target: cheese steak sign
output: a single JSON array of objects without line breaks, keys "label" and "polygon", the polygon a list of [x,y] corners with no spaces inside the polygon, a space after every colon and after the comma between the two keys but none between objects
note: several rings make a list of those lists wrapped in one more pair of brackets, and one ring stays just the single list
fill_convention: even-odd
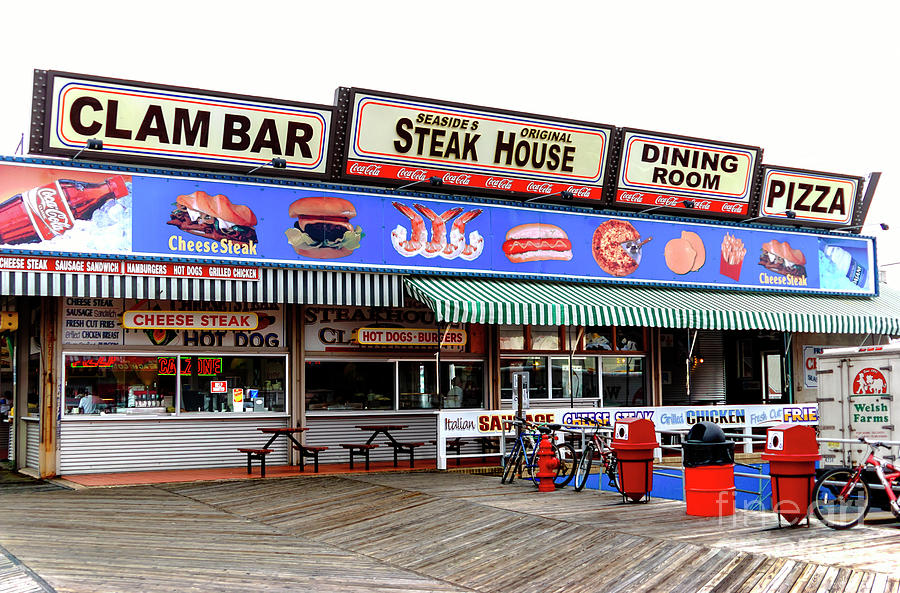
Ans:
[{"label": "cheese steak sign", "polygon": [[247,167],[269,163],[273,157],[283,158],[289,171],[312,175],[326,175],[329,158],[328,143],[333,108],[283,101],[278,101],[57,72],[35,71],[36,97],[46,95],[46,105],[40,105],[49,115],[42,134],[32,134],[43,138],[43,144],[35,151],[50,154],[71,155],[85,146],[88,139],[102,139],[103,158],[133,161],[148,160],[170,162],[183,165],[185,160],[199,166],[247,171]]},{"label": "cheese steak sign", "polygon": [[11,271],[84,273],[119,276],[126,275],[164,277],[221,279],[256,281],[260,279],[260,267],[163,262],[151,262],[110,260],[89,258],[39,257],[0,254],[0,271]]},{"label": "cheese steak sign", "polygon": [[346,163],[343,172],[348,177],[398,180],[404,183],[426,182],[432,177],[440,177],[444,186],[534,194],[552,194],[567,190],[582,199],[600,199],[606,172],[606,164],[612,127],[432,101],[353,89],[351,93]]},{"label": "cheese steak sign", "polygon": [[763,184],[758,216],[776,220],[785,218],[785,211],[793,211],[796,219],[824,225],[847,225],[852,221],[862,189],[863,178],[859,177],[826,173],[764,165]]},{"label": "cheese steak sign", "polygon": [[692,208],[699,213],[719,213],[742,216],[748,213],[754,178],[762,153],[760,148],[625,129],[615,199],[617,203],[677,208]]}]

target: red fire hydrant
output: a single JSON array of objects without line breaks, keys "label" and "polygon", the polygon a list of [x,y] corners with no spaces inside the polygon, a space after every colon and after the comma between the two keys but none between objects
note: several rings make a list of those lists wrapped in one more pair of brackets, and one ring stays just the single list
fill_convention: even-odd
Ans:
[{"label": "red fire hydrant", "polygon": [[538,451],[538,471],[537,475],[539,479],[538,491],[543,492],[551,492],[555,491],[555,480],[559,466],[559,460],[551,445],[551,436],[543,433]]}]

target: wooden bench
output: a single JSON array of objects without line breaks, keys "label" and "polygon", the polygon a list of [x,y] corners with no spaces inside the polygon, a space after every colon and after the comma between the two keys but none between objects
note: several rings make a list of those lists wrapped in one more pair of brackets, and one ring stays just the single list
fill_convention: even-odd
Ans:
[{"label": "wooden bench", "polygon": [[350,462],[349,467],[353,470],[354,456],[364,456],[365,460],[365,469],[369,471],[370,463],[370,451],[380,445],[376,444],[340,444],[341,447],[349,450],[350,456]]},{"label": "wooden bench", "polygon": [[[448,452],[455,452],[457,456],[455,459],[457,467],[461,465],[461,459],[459,456],[461,453],[462,441],[462,437],[458,437],[446,441],[446,448]],[[431,440],[430,443],[437,446],[438,442],[437,440]]]},{"label": "wooden bench", "polygon": [[247,455],[247,473],[252,474],[252,460],[256,459],[260,461],[261,477],[265,477],[266,461],[266,456],[273,451],[272,449],[258,448],[238,448],[238,451]]},{"label": "wooden bench", "polygon": [[402,442],[396,441],[391,445],[394,450],[394,467],[398,467],[398,453],[409,453],[410,457],[410,467],[414,468],[414,452],[415,448],[426,445],[426,442]]},{"label": "wooden bench", "polygon": [[311,458],[314,462],[314,473],[318,473],[319,468],[318,453],[329,448],[325,446],[316,446],[304,445],[300,447],[293,445],[293,448],[298,451],[301,456],[300,465],[300,471],[304,471],[304,467],[303,458]]}]

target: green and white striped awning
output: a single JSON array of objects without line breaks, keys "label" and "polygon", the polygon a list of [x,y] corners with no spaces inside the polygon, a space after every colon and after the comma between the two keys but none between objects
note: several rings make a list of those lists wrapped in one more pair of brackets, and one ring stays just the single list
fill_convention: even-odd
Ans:
[{"label": "green and white striped awning", "polygon": [[566,325],[605,325],[732,330],[747,330],[751,329],[815,333],[900,334],[900,293],[882,285],[880,297],[862,298],[772,293],[718,291],[598,284],[556,283],[535,281],[453,277],[413,276],[405,280],[408,293],[435,312],[438,321],[496,324]]}]

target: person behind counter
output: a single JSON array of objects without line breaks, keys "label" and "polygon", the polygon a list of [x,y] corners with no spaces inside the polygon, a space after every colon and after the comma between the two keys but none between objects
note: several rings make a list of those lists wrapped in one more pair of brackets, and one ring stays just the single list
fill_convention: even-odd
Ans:
[{"label": "person behind counter", "polygon": [[93,414],[98,412],[98,408],[99,398],[96,398],[85,390],[80,390],[81,396],[78,407],[81,409],[81,413],[86,414]]}]

